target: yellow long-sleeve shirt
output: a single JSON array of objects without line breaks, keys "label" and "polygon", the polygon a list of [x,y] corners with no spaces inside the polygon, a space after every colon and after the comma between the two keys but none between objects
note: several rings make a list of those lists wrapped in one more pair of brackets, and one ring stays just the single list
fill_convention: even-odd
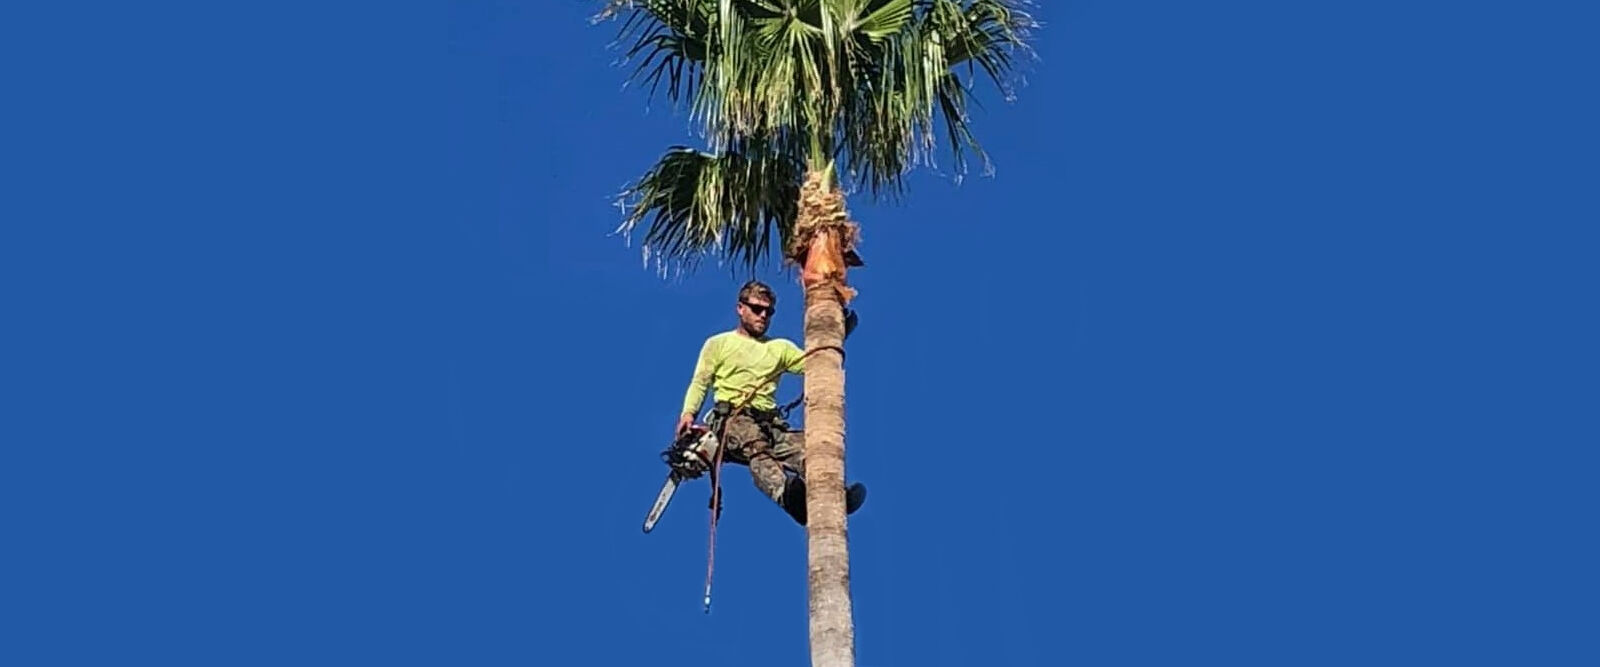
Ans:
[{"label": "yellow long-sleeve shirt", "polygon": [[771,410],[776,408],[776,391],[779,377],[773,377],[781,366],[788,373],[803,374],[803,351],[788,339],[776,338],[755,339],[733,330],[710,336],[702,347],[683,404],[682,414],[698,414],[708,386],[714,389],[714,400],[737,403],[754,386],[760,383],[748,405],[752,409]]}]

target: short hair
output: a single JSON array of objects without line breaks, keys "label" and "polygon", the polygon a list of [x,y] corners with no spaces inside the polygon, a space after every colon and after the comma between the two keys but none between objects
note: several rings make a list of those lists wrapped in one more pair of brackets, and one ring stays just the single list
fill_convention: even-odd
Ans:
[{"label": "short hair", "polygon": [[777,298],[772,289],[767,285],[757,280],[750,280],[741,287],[736,298],[743,301],[751,296],[759,296],[767,300],[769,304],[776,305]]}]

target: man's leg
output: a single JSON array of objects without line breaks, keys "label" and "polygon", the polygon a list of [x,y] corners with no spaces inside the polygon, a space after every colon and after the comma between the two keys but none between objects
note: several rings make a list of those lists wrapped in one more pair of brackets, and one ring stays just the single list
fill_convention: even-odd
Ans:
[{"label": "man's leg", "polygon": [[805,525],[807,514],[805,504],[806,490],[804,476],[804,431],[779,430],[771,451],[771,456],[780,474],[784,475],[783,484],[773,498],[798,524]]},{"label": "man's leg", "polygon": [[724,440],[728,447],[727,460],[746,464],[750,469],[754,484],[763,494],[780,503],[784,492],[786,478],[784,465],[773,454],[773,447],[765,430],[752,419],[744,415],[737,415],[729,420],[725,428]]},{"label": "man's leg", "polygon": [[[804,525],[806,521],[805,494],[806,496],[804,435],[804,431],[783,431],[778,436],[778,441],[771,449],[772,456],[784,469],[793,473],[794,477],[787,480],[782,497],[774,499],[799,523]],[[846,513],[855,513],[866,500],[866,487],[858,482],[846,486]]]},{"label": "man's leg", "polygon": [[749,458],[749,466],[755,486],[763,493],[776,502],[782,504],[785,490],[788,485],[788,478],[784,462],[774,455],[768,442],[762,440],[757,442]]},{"label": "man's leg", "polygon": [[772,448],[772,455],[785,469],[799,476],[804,477],[804,431],[784,431],[778,433],[777,441]]},{"label": "man's leg", "polygon": [[800,525],[807,523],[804,503],[803,460],[803,440],[795,437],[796,433],[773,429],[762,429],[751,421],[739,431],[743,437],[741,452],[747,460],[755,486],[777,504]]}]

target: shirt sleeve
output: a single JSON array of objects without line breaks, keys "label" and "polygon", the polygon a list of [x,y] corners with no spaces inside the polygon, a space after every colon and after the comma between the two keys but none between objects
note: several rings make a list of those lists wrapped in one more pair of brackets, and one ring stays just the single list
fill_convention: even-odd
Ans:
[{"label": "shirt sleeve", "polygon": [[688,387],[685,396],[682,410],[680,414],[698,414],[713,376],[715,368],[714,339],[707,339],[702,347]]},{"label": "shirt sleeve", "polygon": [[804,375],[804,353],[795,343],[789,342],[784,348],[783,364],[787,372],[799,375]]}]

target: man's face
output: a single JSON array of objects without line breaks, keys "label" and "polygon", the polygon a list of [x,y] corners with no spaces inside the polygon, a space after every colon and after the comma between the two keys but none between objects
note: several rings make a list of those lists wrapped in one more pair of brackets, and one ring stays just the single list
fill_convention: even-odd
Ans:
[{"label": "man's face", "polygon": [[737,309],[740,319],[741,325],[749,334],[756,336],[761,336],[765,334],[769,326],[773,310],[771,302],[760,296],[754,295],[740,299]]}]

